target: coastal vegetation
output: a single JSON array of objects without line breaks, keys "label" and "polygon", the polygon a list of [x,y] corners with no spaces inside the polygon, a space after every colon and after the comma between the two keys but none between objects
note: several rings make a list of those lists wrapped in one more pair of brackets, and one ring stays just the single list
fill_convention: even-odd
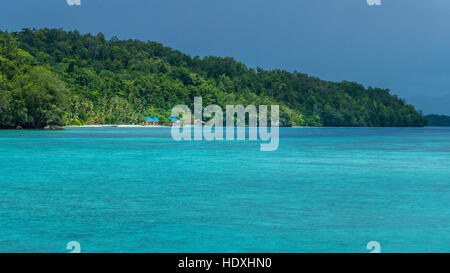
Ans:
[{"label": "coastal vegetation", "polygon": [[389,126],[424,126],[427,122],[422,113],[386,89],[368,88],[353,82],[330,82],[295,71],[269,70],[248,67],[235,59],[209,56],[203,58],[193,57],[152,41],[123,40],[113,37],[109,40],[101,33],[94,35],[56,29],[45,29],[37,30],[25,29],[19,32],[0,32],[0,128],[42,128],[48,125],[120,124],[138,124],[144,122],[146,116],[159,116],[162,123],[170,124],[169,118],[172,107],[181,103],[193,107],[194,97],[202,96],[204,105],[217,104],[223,108],[227,105],[280,105],[280,123],[285,126]]}]

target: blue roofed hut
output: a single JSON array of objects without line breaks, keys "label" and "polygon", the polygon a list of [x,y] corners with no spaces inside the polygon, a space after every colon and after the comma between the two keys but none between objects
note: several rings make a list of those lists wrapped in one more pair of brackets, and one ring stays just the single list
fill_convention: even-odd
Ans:
[{"label": "blue roofed hut", "polygon": [[153,125],[159,125],[159,119],[156,117],[150,118],[152,117],[146,117],[145,124],[146,125],[150,126]]},{"label": "blue roofed hut", "polygon": [[171,125],[174,126],[178,126],[182,123],[181,122],[178,118],[174,117],[170,117],[169,120],[171,121]]}]

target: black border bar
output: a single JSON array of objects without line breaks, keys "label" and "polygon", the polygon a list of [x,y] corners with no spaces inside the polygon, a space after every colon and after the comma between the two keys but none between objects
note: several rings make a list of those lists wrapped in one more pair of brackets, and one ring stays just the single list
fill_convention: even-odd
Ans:
[{"label": "black border bar", "polygon": [[[182,272],[273,272],[294,271],[324,270],[329,268],[358,269],[364,271],[368,268],[386,271],[387,264],[395,263],[405,268],[416,268],[423,265],[425,259],[427,264],[431,264],[449,260],[450,254],[319,254],[278,254],[272,253],[232,254],[228,253],[200,254],[184,253],[162,254],[83,254],[0,254],[0,260],[3,265],[11,263],[17,268],[23,265],[32,264],[38,267],[63,263],[73,269],[84,270],[88,264],[90,270],[94,269],[117,268],[125,266],[138,266],[151,272],[163,272],[167,271]],[[197,267],[179,267],[186,264],[186,259],[192,265]],[[210,264],[208,271],[206,261]]]}]

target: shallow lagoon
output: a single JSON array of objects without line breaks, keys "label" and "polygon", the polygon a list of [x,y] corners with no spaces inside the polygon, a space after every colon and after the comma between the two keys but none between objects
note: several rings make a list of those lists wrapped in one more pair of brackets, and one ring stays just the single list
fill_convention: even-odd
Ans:
[{"label": "shallow lagoon", "polygon": [[367,252],[366,245],[369,241],[379,241],[383,252],[450,252],[450,128],[430,128],[281,128],[280,148],[274,152],[261,152],[259,141],[175,141],[171,139],[170,128],[70,128],[63,131],[0,131],[0,252],[68,252],[65,245],[70,241],[79,241],[83,252]]}]

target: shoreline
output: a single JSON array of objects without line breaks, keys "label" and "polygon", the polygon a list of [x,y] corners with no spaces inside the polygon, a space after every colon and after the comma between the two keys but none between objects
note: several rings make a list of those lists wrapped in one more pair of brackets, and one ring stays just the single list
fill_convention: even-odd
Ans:
[{"label": "shoreline", "polygon": [[[96,124],[92,125],[77,125],[63,126],[58,129],[33,128],[24,128],[19,130],[46,130],[51,131],[64,129],[75,128],[171,128],[174,126],[166,125],[142,125],[124,124],[120,125],[108,124]],[[434,126],[412,127],[343,127],[328,127],[306,126],[292,126],[290,127],[278,127],[281,128],[293,128],[297,129],[301,128],[306,129],[320,128],[331,129],[340,129],[351,128],[355,129],[357,128],[361,129],[374,128],[382,128],[386,129],[393,128],[447,128],[450,126]],[[18,130],[13,128],[0,128],[0,130]],[[181,126],[184,127],[196,127],[191,125]],[[226,128],[225,126],[221,128]]]},{"label": "shoreline", "polygon": [[117,128],[160,128],[170,128],[173,126],[155,125],[131,125],[133,124],[127,125],[120,125],[106,124],[104,125],[79,125],[63,126],[63,128],[106,128],[110,127]]},{"label": "shoreline", "polygon": [[[131,124],[127,125],[127,124],[123,125],[103,124],[98,124],[94,125],[76,125],[64,126],[61,128],[107,128],[111,127],[116,128],[171,128],[174,126],[166,125],[135,125]],[[409,127],[364,127],[342,126],[332,127],[318,126],[280,126],[277,128],[301,128],[305,129],[312,128],[326,128],[330,129],[331,128],[335,129],[346,128],[362,128],[360,129],[369,128],[416,128],[439,127],[447,127],[445,126],[431,126]],[[183,127],[196,127],[192,125],[186,125],[184,126],[180,126]],[[226,128],[225,126],[221,128]],[[250,128],[246,126],[245,128]]]}]

